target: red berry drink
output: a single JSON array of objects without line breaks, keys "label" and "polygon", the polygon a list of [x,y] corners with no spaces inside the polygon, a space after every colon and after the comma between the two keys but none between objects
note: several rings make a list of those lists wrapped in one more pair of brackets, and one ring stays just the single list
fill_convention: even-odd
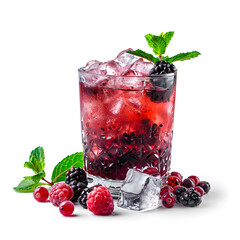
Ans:
[{"label": "red berry drink", "polygon": [[82,136],[84,151],[84,158],[85,170],[91,175],[105,179],[118,180],[124,180],[129,168],[135,168],[145,172],[148,169],[156,169],[162,177],[170,168],[174,111],[176,88],[176,72],[159,75],[155,74],[151,74],[151,70],[154,66],[153,63],[145,61],[141,58],[134,56],[123,51],[117,58],[106,63],[101,63],[97,61],[92,61],[84,68],[79,69],[80,85],[80,93]]}]

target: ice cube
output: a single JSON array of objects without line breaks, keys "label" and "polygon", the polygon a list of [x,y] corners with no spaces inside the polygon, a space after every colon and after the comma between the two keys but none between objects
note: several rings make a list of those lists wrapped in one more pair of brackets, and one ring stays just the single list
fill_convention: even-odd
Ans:
[{"label": "ice cube", "polygon": [[136,61],[140,59],[139,57],[131,54],[127,53],[128,50],[132,51],[134,49],[129,48],[129,49],[124,50],[120,52],[116,58],[113,60],[118,63],[119,63],[121,67],[120,70],[120,75],[123,76],[130,75],[128,74],[129,72],[131,67]]},{"label": "ice cube", "polygon": [[119,63],[122,67],[125,67],[127,65],[131,65],[136,61],[140,58],[139,57],[132,54],[127,53],[127,51],[132,51],[134,50],[130,48],[125,50],[124,50],[120,52],[116,58],[113,60]]},{"label": "ice cube", "polygon": [[111,113],[115,115],[115,114],[119,114],[121,110],[123,107],[123,102],[124,102],[123,98],[118,98],[120,99],[117,99],[110,110]]},{"label": "ice cube", "polygon": [[89,61],[83,69],[84,70],[91,73],[99,73],[99,68],[101,64],[102,63],[96,60],[91,60],[93,61]]},{"label": "ice cube", "polygon": [[160,192],[162,183],[162,179],[137,171],[133,169],[129,169],[127,173],[126,177],[121,187],[117,204],[119,208],[120,207],[139,211],[144,210],[148,210],[152,209],[157,208],[161,205],[160,196]]},{"label": "ice cube", "polygon": [[110,75],[119,76],[120,74],[121,67],[119,63],[118,63],[113,60],[106,62],[101,64],[101,68],[102,72],[103,70],[106,75]]},{"label": "ice cube", "polygon": [[139,59],[133,63],[130,69],[133,71],[136,76],[149,76],[149,73],[153,66],[153,63],[148,61],[146,61],[141,58]]}]

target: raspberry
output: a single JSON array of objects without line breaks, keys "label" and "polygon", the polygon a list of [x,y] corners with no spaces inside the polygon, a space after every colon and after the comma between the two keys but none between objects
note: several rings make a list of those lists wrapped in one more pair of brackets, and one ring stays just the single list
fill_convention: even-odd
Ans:
[{"label": "raspberry", "polygon": [[73,202],[77,202],[78,199],[83,189],[86,188],[87,184],[88,184],[87,179],[86,173],[85,172],[82,168],[78,167],[72,167],[66,174],[66,176],[65,183],[70,185],[69,186],[73,189],[74,193],[74,195],[71,200]]},{"label": "raspberry", "polygon": [[180,194],[179,201],[179,202],[185,206],[189,207],[193,207],[197,206],[202,202],[200,193],[196,191],[192,188],[190,188]]},{"label": "raspberry", "polygon": [[46,201],[48,198],[49,194],[48,190],[44,187],[37,187],[34,191],[34,193],[33,194],[35,199],[39,202],[46,202]]},{"label": "raspberry", "polygon": [[163,206],[168,207],[166,208],[171,208],[175,205],[176,201],[175,195],[171,192],[165,192],[162,197],[161,200],[162,198],[162,202]]},{"label": "raspberry", "polygon": [[113,198],[112,197],[108,189],[102,186],[98,187],[88,194],[88,196],[87,205],[89,210],[96,215],[109,215],[113,212],[114,206]]},{"label": "raspberry", "polygon": [[61,202],[68,200],[69,200],[73,197],[74,193],[72,189],[68,184],[61,182],[54,184],[50,192],[50,202],[55,206],[59,206]]},{"label": "raspberry", "polygon": [[59,209],[60,213],[64,216],[71,216],[74,210],[74,204],[70,201],[65,201],[61,203],[60,202]]}]

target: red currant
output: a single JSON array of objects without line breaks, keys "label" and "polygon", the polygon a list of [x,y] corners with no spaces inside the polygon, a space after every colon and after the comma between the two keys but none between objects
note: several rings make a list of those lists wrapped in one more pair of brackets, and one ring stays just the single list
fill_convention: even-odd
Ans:
[{"label": "red currant", "polygon": [[178,172],[174,171],[172,172],[171,172],[170,176],[177,176],[182,182],[182,178],[183,178],[181,174]]},{"label": "red currant", "polygon": [[60,202],[59,209],[60,213],[64,216],[71,216],[74,210],[74,204],[70,201],[66,200],[68,201],[65,201],[61,203]]},{"label": "red currant", "polygon": [[162,189],[161,187],[160,196],[163,196],[164,193],[169,192],[173,192],[173,188],[171,186],[168,185],[164,186]]},{"label": "red currant", "polygon": [[167,180],[167,185],[171,186],[172,188],[176,186],[176,185],[180,185],[181,184],[181,180],[176,176],[170,176]]},{"label": "red currant", "polygon": [[200,181],[200,179],[196,176],[192,175],[187,178],[191,179],[194,183],[196,187],[197,185]]},{"label": "red currant", "polygon": [[38,187],[34,190],[33,194],[34,198],[39,202],[46,202],[49,196],[49,191],[44,187]]},{"label": "red currant", "polygon": [[167,192],[163,194],[162,198],[162,202],[163,206],[168,207],[166,208],[171,208],[175,205],[176,201],[176,199],[175,195],[171,192]]}]

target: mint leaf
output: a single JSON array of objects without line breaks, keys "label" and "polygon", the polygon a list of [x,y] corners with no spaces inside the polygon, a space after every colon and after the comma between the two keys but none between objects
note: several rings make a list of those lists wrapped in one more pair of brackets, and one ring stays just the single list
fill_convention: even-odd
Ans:
[{"label": "mint leaf", "polygon": [[183,61],[188,60],[192,58],[194,58],[200,55],[201,54],[197,51],[193,51],[191,52],[181,53],[176,55],[172,57],[164,56],[162,59],[170,63],[177,61]]},{"label": "mint leaf", "polygon": [[36,187],[44,185],[46,185],[46,183],[38,182],[36,182],[31,179],[25,179],[21,181],[18,186],[13,188],[15,191],[25,193],[33,192],[34,191]]},{"label": "mint leaf", "polygon": [[44,170],[45,164],[45,158],[44,151],[42,147],[36,147],[31,153],[29,158],[29,162],[25,162],[23,166],[33,170],[35,172],[33,173],[38,173]]},{"label": "mint leaf", "polygon": [[143,58],[144,58],[150,61],[155,63],[155,62],[159,61],[159,58],[155,57],[151,54],[149,54],[139,49],[138,49],[134,51],[128,51],[126,52]]},{"label": "mint leaf", "polygon": [[68,156],[58,163],[55,167],[53,171],[51,179],[53,183],[58,182],[65,181],[65,174],[71,167],[76,166],[74,167],[79,167],[83,168],[83,154],[82,152],[78,152],[69,156]]},{"label": "mint leaf", "polygon": [[46,172],[42,171],[37,174],[32,176],[27,176],[23,178],[25,179],[30,179],[35,182],[38,183],[41,179],[45,177],[45,173]]},{"label": "mint leaf", "polygon": [[160,56],[165,53],[165,52],[167,45],[164,38],[162,34],[159,35],[161,36],[157,36],[152,34],[147,34],[146,36],[145,34],[146,41],[147,39],[148,44],[153,50],[153,51],[156,55]]},{"label": "mint leaf", "polygon": [[[166,44],[166,48],[167,47],[172,38],[174,34],[174,32],[172,31],[168,32],[159,34],[162,35],[163,39],[164,38]],[[164,53],[165,53],[166,49],[165,49]]]}]

